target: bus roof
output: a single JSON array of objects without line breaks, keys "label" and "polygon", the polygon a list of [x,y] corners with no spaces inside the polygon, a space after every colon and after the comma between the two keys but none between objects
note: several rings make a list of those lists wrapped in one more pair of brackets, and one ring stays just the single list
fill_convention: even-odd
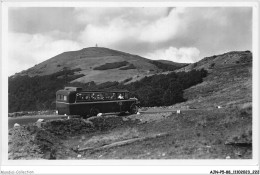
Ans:
[{"label": "bus roof", "polygon": [[88,93],[92,93],[99,92],[99,93],[104,92],[120,92],[118,93],[130,92],[127,90],[121,90],[123,89],[119,90],[89,90],[77,91],[73,91],[70,89],[62,89],[64,90],[59,90],[58,89],[57,94],[67,95],[71,93],[72,92]]},{"label": "bus roof", "polygon": [[93,93],[96,92],[130,92],[127,90],[85,90],[80,92],[88,93],[87,92]]}]

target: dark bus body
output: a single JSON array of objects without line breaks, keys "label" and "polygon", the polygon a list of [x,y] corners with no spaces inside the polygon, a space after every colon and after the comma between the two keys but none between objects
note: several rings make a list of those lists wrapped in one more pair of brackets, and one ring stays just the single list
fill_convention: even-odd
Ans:
[{"label": "dark bus body", "polygon": [[56,107],[59,115],[65,115],[63,114],[69,115],[92,116],[96,115],[99,113],[123,112],[129,112],[133,114],[138,112],[138,107],[139,101],[135,98],[129,98],[129,91],[124,90],[114,91],[82,91],[82,88],[69,87],[65,87],[64,89],[56,92]]}]

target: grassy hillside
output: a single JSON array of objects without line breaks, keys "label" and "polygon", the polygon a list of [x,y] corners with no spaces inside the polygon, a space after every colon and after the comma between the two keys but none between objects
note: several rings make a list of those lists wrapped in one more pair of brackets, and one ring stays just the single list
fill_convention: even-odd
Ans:
[{"label": "grassy hillside", "polygon": [[206,76],[206,72],[203,70],[199,71],[195,70],[185,73],[184,72],[167,74],[168,75],[155,75],[148,77],[146,77],[140,81],[125,85],[123,83],[115,82],[107,82],[100,84],[96,84],[95,82],[83,83],[75,82],[77,83],[70,83],[72,80],[85,75],[77,75],[73,74],[78,70],[65,70],[51,75],[28,77],[30,76],[20,76],[9,78],[9,112],[42,110],[51,109],[55,109],[55,94],[57,90],[61,89],[65,86],[79,86],[85,89],[128,89],[131,93],[131,97],[137,97],[141,102],[141,106],[147,106],[170,105],[180,102],[185,101],[183,97],[183,90],[191,86],[202,82],[202,78]]},{"label": "grassy hillside", "polygon": [[74,79],[73,82],[80,82],[85,83],[93,81],[97,83],[103,83],[109,81],[116,81],[121,82],[131,77],[135,77],[133,79],[138,79],[151,75],[165,71],[164,66],[168,66],[171,69],[175,69],[183,66],[183,64],[167,62],[168,63],[161,63],[164,67],[158,65],[156,61],[152,62],[148,59],[139,56],[110,49],[106,48],[98,47],[89,47],[91,48],[86,48],[76,51],[65,52],[49,59],[31,68],[20,73],[14,76],[23,75],[27,75],[31,77],[35,76],[39,76],[50,75],[61,71],[65,68],[70,69],[68,70],[80,69],[80,71],[74,73],[77,74],[84,74],[80,78]]},{"label": "grassy hillside", "polygon": [[[132,65],[135,66],[130,60],[118,63],[125,63],[119,67],[112,67],[116,64],[110,64],[106,63],[100,65],[103,69],[105,64],[105,70],[94,70],[96,71],[103,72],[102,77],[96,80],[103,79],[103,83],[96,81],[78,81],[82,78],[86,77],[81,68],[77,68],[73,69],[64,67],[59,71],[49,75],[33,76],[29,76],[25,74],[20,74],[9,77],[9,112],[38,110],[55,109],[55,92],[67,85],[80,86],[85,87],[85,89],[127,89],[133,93],[131,95],[139,98],[143,106],[152,106],[171,105],[177,103],[181,103],[177,106],[207,107],[228,106],[252,102],[252,53],[247,51],[245,52],[231,52],[216,56],[205,58],[198,63],[194,63],[192,67],[189,65],[174,72],[165,72],[165,74],[150,74],[142,78],[137,75],[129,77],[129,72],[138,70],[137,65],[135,69],[130,69]],[[101,49],[100,55],[107,55],[108,53],[114,55],[119,53],[123,55],[126,53]],[[173,67],[160,63],[158,67],[160,67],[160,71],[165,71],[171,69],[175,69],[176,65]],[[83,50],[87,56],[92,56],[96,54],[97,50],[95,48]],[[207,78],[201,79],[206,76],[205,71],[199,71],[198,68],[204,68],[208,70],[209,74]],[[111,81],[110,76],[117,77],[117,81]],[[123,77],[128,77],[122,81],[118,81]],[[109,74],[112,70],[115,74]],[[68,54],[75,54],[73,52]],[[139,79],[139,81],[134,80]]]},{"label": "grassy hillside", "polygon": [[[215,63],[219,64],[210,69],[208,69],[209,75],[204,79],[202,83],[187,89],[184,92],[184,98],[188,99],[187,102],[176,105],[176,107],[185,106],[190,106],[196,108],[208,108],[206,109],[215,108],[218,106],[225,107],[239,106],[248,105],[252,104],[252,55],[247,53],[243,52],[240,57],[235,57],[239,60],[234,60],[228,59],[229,62],[233,61],[233,64],[223,64]],[[206,63],[210,65],[210,62]]]},{"label": "grassy hillside", "polygon": [[219,67],[235,65],[238,65],[252,62],[252,53],[249,51],[231,51],[233,52],[228,52],[223,54],[206,57],[201,60],[197,62],[184,67],[180,69],[176,70],[176,72],[185,71],[189,71],[193,69],[202,69],[209,70],[209,71]]}]

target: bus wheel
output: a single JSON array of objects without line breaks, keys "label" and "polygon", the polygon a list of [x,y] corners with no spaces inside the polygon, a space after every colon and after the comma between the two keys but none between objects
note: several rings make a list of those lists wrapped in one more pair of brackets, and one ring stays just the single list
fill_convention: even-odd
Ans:
[{"label": "bus wheel", "polygon": [[99,113],[100,113],[98,109],[96,108],[91,108],[90,113],[91,116],[97,116],[98,114]]},{"label": "bus wheel", "polygon": [[130,111],[128,111],[132,114],[136,114],[138,112],[138,108],[135,104],[130,107]]}]

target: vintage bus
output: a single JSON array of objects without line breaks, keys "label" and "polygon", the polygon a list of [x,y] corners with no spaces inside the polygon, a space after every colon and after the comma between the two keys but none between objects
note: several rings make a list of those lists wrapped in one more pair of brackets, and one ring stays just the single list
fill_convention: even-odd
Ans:
[{"label": "vintage bus", "polygon": [[134,114],[138,112],[138,108],[139,102],[136,98],[129,98],[129,91],[125,90],[111,91],[83,91],[82,88],[76,87],[66,87],[62,90],[58,90],[56,93],[56,108],[59,115],[79,115],[84,117],[91,116],[95,116],[99,113],[103,113],[120,112],[120,113],[127,112]]}]

